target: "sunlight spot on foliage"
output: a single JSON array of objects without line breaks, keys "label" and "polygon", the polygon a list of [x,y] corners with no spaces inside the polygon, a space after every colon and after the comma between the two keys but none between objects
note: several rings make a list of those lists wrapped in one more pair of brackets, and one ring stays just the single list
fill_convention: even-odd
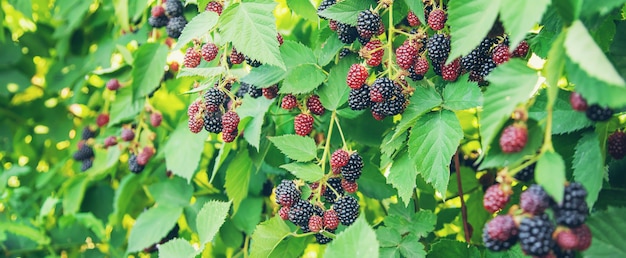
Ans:
[{"label": "sunlight spot on foliage", "polygon": [[18,91],[20,86],[15,83],[8,83],[7,86],[7,90],[12,93],[14,93]]},{"label": "sunlight spot on foliage", "polygon": [[545,62],[545,60],[538,56],[534,53],[532,53],[531,57],[528,62],[529,67],[530,67],[534,69],[539,70],[543,69]]},{"label": "sunlight spot on foliage", "polygon": [[37,125],[36,127],[35,125],[34,132],[37,134],[48,134],[49,132],[49,127],[42,125]]}]

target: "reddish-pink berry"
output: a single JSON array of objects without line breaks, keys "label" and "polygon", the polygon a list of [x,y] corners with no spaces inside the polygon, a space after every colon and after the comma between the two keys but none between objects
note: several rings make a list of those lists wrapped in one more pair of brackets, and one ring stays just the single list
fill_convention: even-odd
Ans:
[{"label": "reddish-pink berry", "polygon": [[607,149],[609,154],[615,159],[619,160],[625,157],[626,155],[626,134],[622,131],[616,131],[610,135],[607,139]]},{"label": "reddish-pink berry", "polygon": [[355,181],[351,181],[344,179],[342,179],[341,184],[343,189],[348,193],[355,193],[358,189],[358,183]]},{"label": "reddish-pink berry", "polygon": [[415,14],[414,12],[410,11],[409,12],[407,16],[407,20],[410,26],[414,27],[422,25],[418,18]]},{"label": "reddish-pink berry", "polygon": [[416,46],[412,45],[410,40],[406,40],[401,46],[397,48],[395,52],[396,56],[396,62],[401,69],[407,70],[414,64],[418,50]]},{"label": "reddish-pink berry", "polygon": [[523,40],[515,49],[512,54],[513,57],[525,57],[527,54],[529,50],[529,45],[527,41]]},{"label": "reddish-pink berry", "polygon": [[294,120],[294,129],[296,133],[297,134],[301,136],[306,136],[312,131],[313,127],[314,119],[310,114],[302,113],[296,116]]},{"label": "reddish-pink berry", "polygon": [[222,131],[224,134],[228,134],[236,131],[239,123],[240,122],[240,118],[236,112],[231,110],[231,111],[226,112],[222,117]]},{"label": "reddish-pink berry", "polygon": [[518,234],[518,229],[512,216],[510,215],[498,215],[487,223],[486,227],[488,235],[493,239],[501,241],[507,241]]},{"label": "reddish-pink berry", "polygon": [[154,127],[159,127],[162,122],[163,117],[161,113],[157,111],[151,113],[150,118],[151,125]]},{"label": "reddish-pink berry", "polygon": [[114,78],[112,79],[110,79],[106,84],[106,88],[112,91],[115,91],[119,89],[120,88],[120,84],[118,80],[119,79]]},{"label": "reddish-pink berry", "polygon": [[340,222],[338,217],[336,211],[332,209],[325,211],[323,215],[323,223],[324,227],[328,229],[333,230],[337,228]]},{"label": "reddish-pink berry", "polygon": [[331,167],[335,168],[339,168],[344,166],[347,165],[349,160],[350,154],[346,151],[342,149],[337,149],[337,150],[333,152],[331,156],[330,163]]},{"label": "reddish-pink berry", "polygon": [[127,141],[132,141],[134,139],[135,135],[135,134],[131,128],[123,128],[121,134],[121,136],[122,140]]},{"label": "reddish-pink berry", "polygon": [[290,110],[296,107],[297,107],[297,99],[294,95],[290,94],[283,96],[283,98],[281,104],[281,108],[288,110]]},{"label": "reddish-pink berry", "polygon": [[430,28],[436,31],[443,29],[445,25],[445,23],[447,19],[447,15],[445,11],[441,9],[433,9],[428,16],[428,18],[427,22]]},{"label": "reddish-pink berry", "polygon": [[113,146],[117,144],[117,137],[113,136],[110,136],[106,138],[104,142],[104,146],[107,147]]},{"label": "reddish-pink berry", "polygon": [[281,219],[286,220],[290,219],[289,218],[288,215],[289,211],[289,207],[288,206],[284,206],[280,208],[278,213],[281,218]]},{"label": "reddish-pink berry", "polygon": [[570,95],[570,103],[572,107],[574,110],[583,112],[587,110],[588,106],[587,102],[586,101],[581,94],[580,94],[576,92],[572,92]]},{"label": "reddish-pink berry", "polygon": [[420,57],[417,58],[413,66],[413,68],[416,74],[421,75],[425,75],[427,72],[430,66],[428,60],[425,58],[420,56]]},{"label": "reddish-pink berry", "polygon": [[574,232],[569,229],[565,229],[557,233],[556,239],[555,239],[557,244],[561,249],[566,250],[570,250],[575,249],[578,245],[578,238]]},{"label": "reddish-pink berry", "polygon": [[200,63],[201,59],[201,55],[199,51],[192,47],[191,47],[186,50],[186,52],[184,58],[184,66],[188,68],[192,68],[197,67]]},{"label": "reddish-pink berry", "polygon": [[310,231],[313,232],[318,232],[322,230],[323,228],[323,218],[317,215],[312,215],[309,219],[308,226]]},{"label": "reddish-pink berry", "polygon": [[209,11],[214,12],[218,14],[218,16],[222,14],[223,8],[223,4],[217,1],[210,1],[205,8],[205,11]]},{"label": "reddish-pink berry", "polygon": [[307,107],[311,112],[312,113],[316,115],[322,115],[325,111],[325,109],[320,100],[318,95],[311,95],[307,100],[306,105]]},{"label": "reddish-pink berry", "polygon": [[491,213],[494,213],[504,208],[509,200],[510,195],[503,190],[500,184],[496,184],[489,187],[486,191],[484,195],[483,201],[483,205],[486,210]]},{"label": "reddish-pink berry", "polygon": [[380,65],[381,62],[384,55],[384,50],[382,42],[379,40],[372,40],[367,43],[359,53],[365,60],[367,65],[373,67]]},{"label": "reddish-pink berry", "polygon": [[217,46],[213,43],[211,42],[207,42],[209,43],[205,43],[202,47],[201,52],[203,59],[209,62],[213,60],[214,60],[217,55],[219,50]]},{"label": "reddish-pink berry", "polygon": [[509,47],[503,44],[499,44],[493,49],[492,58],[495,63],[499,65],[509,61],[510,58]]},{"label": "reddish-pink berry", "polygon": [[514,124],[506,127],[503,131],[500,138],[499,143],[501,148],[504,153],[515,153],[521,151],[526,145],[528,138],[528,133],[527,129],[525,125],[520,125]]},{"label": "reddish-pink berry", "polygon": [[452,62],[451,63],[446,65],[442,65],[442,76],[443,80],[448,81],[456,81],[461,72],[460,61],[459,57]]},{"label": "reddish-pink berry", "polygon": [[346,82],[349,87],[353,89],[360,89],[367,79],[369,75],[367,68],[359,64],[353,64],[350,68],[347,75]]},{"label": "reddish-pink berry", "polygon": [[100,127],[102,127],[109,123],[110,118],[109,114],[103,113],[104,114],[99,114],[96,120],[96,124]]}]

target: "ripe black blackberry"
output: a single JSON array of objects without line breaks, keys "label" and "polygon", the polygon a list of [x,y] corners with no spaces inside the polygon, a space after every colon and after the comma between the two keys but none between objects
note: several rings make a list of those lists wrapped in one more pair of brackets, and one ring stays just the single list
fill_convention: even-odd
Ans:
[{"label": "ripe black blackberry", "polygon": [[84,127],[82,132],[81,137],[82,140],[86,140],[91,138],[95,138],[96,134],[96,131],[92,130],[91,130],[88,125],[87,127]]},{"label": "ripe black blackberry", "polygon": [[83,172],[87,170],[93,166],[93,160],[91,159],[86,159],[82,161],[81,167],[81,171],[83,171]]},{"label": "ripe black blackberry", "polygon": [[[316,233],[318,234],[315,234],[316,241],[320,244],[326,244],[332,241],[332,238],[327,237],[325,236],[321,233]],[[327,232],[334,233],[335,231],[336,230],[332,230],[326,229]]]},{"label": "ripe black blackberry", "polygon": [[171,17],[175,17],[182,16],[184,7],[182,2],[179,0],[172,0],[165,2],[165,12],[167,16]]},{"label": "ripe black blackberry", "polygon": [[167,16],[163,15],[159,16],[150,16],[148,20],[149,24],[154,28],[160,28],[164,27],[168,24],[169,20],[169,19]]},{"label": "ripe black blackberry", "polygon": [[380,16],[376,13],[375,13],[370,10],[364,10],[359,13],[357,17],[357,24],[356,28],[358,33],[361,38],[369,40],[371,37],[377,33],[380,26],[381,20]]},{"label": "ripe black blackberry", "polygon": [[89,146],[85,145],[82,145],[73,155],[73,159],[77,161],[81,161],[89,159],[93,157],[94,157],[94,153],[93,149]]},{"label": "ripe black blackberry", "polygon": [[[336,2],[336,0],[325,0],[323,1],[322,1],[317,9],[317,11],[318,13],[322,11],[335,4]],[[325,19],[327,18],[320,16],[320,18]]]},{"label": "ripe black blackberry", "polygon": [[344,190],[341,185],[341,178],[329,178],[327,181],[328,186],[325,189],[323,195],[324,199],[325,197],[326,203],[334,204],[338,197],[343,195],[344,191]]},{"label": "ripe black blackberry", "polygon": [[262,89],[257,87],[253,85],[249,85],[249,89],[248,93],[251,97],[256,99],[257,98],[263,95],[263,91]]},{"label": "ripe black blackberry", "polygon": [[359,152],[355,152],[350,155],[350,156],[346,165],[341,168],[341,173],[345,180],[354,181],[361,177],[363,166],[363,161],[362,157],[357,153]]},{"label": "ripe black blackberry", "polygon": [[588,119],[598,122],[605,121],[609,120],[612,116],[614,112],[611,108],[607,107],[602,107],[598,104],[594,104],[589,106],[586,110],[586,115]]},{"label": "ripe black blackberry", "polygon": [[[370,92],[370,99],[374,102],[381,102],[392,97],[396,91],[399,91],[399,89],[392,80],[386,77],[380,77],[375,80],[371,87]],[[379,99],[378,93],[383,98]]]},{"label": "ripe black blackberry", "polygon": [[247,63],[249,65],[253,67],[258,67],[262,65],[263,64],[259,61],[254,59],[249,58],[251,57],[245,56],[245,60]]},{"label": "ripe black blackberry", "polygon": [[483,63],[478,49],[475,49],[465,56],[461,58],[461,65],[463,70],[468,71],[479,71]]},{"label": "ripe black blackberry", "polygon": [[587,193],[583,186],[579,183],[570,183],[565,188],[564,195],[562,203],[557,204],[553,206],[554,216],[558,224],[564,225],[572,228],[582,225],[588,216],[588,207],[585,200]]},{"label": "ripe black blackberry", "polygon": [[292,205],[289,211],[288,216],[290,221],[299,226],[304,227],[308,227],[308,223],[309,219],[314,213],[314,209],[313,205],[309,202],[301,199],[297,199]]},{"label": "ripe black blackberry", "polygon": [[181,34],[187,23],[187,21],[184,16],[176,16],[178,17],[174,17],[170,18],[166,26],[166,31],[169,37],[174,38],[178,38]]},{"label": "ripe black blackberry", "polygon": [[483,230],[483,234],[482,237],[485,247],[490,250],[495,252],[507,250],[511,248],[517,241],[517,239],[516,238],[512,238],[506,241],[501,241],[490,237],[487,230]]},{"label": "ripe black blackberry", "polygon": [[206,91],[203,97],[204,97],[205,106],[207,111],[211,112],[215,112],[219,110],[219,106],[223,104],[226,97],[225,93],[221,90],[218,88],[212,87]]},{"label": "ripe black blackberry", "polygon": [[624,158],[625,155],[626,157],[626,133],[625,133],[621,131],[616,131],[610,135],[607,140],[607,150],[610,155],[615,159],[620,159]]},{"label": "ripe black blackberry", "polygon": [[479,75],[484,78],[496,68],[496,63],[491,59],[489,59],[484,62],[480,70],[480,71]]},{"label": "ripe black blackberry", "polygon": [[353,52],[350,49],[346,48],[342,48],[339,53],[339,57],[340,59],[345,57],[349,55],[349,54]]},{"label": "ripe black blackberry", "polygon": [[289,180],[282,180],[280,184],[276,187],[275,191],[276,199],[276,203],[285,206],[290,206],[298,200],[300,199],[301,195],[300,191],[298,190],[296,185],[293,181]]},{"label": "ripe black blackberry", "polygon": [[422,80],[424,77],[424,75],[418,74],[415,70],[414,66],[410,66],[408,70],[409,74],[408,76],[411,80],[416,81]]},{"label": "ripe black blackberry", "polygon": [[393,116],[401,113],[405,110],[406,99],[402,93],[398,91],[394,93],[392,97],[382,102],[378,103],[373,103],[371,107],[372,111],[384,117],[389,116]]},{"label": "ripe black blackberry", "polygon": [[534,178],[536,163],[533,163],[518,172],[514,175],[514,178],[520,181],[527,182],[533,180]]},{"label": "ripe black blackberry", "polygon": [[131,154],[128,161],[128,165],[129,169],[131,172],[136,174],[142,172],[145,167],[146,166],[139,165],[137,161],[137,157],[135,154]]},{"label": "ripe black blackberry", "polygon": [[204,112],[204,128],[209,132],[216,133],[220,133],[222,130],[222,116],[221,112]]},{"label": "ripe black blackberry", "polygon": [[555,228],[554,224],[549,219],[548,214],[543,214],[543,215],[525,218],[521,221],[519,228],[519,237],[521,248],[527,255],[540,256],[547,255],[555,244],[554,240],[551,238]]},{"label": "ripe black blackberry", "polygon": [[357,89],[351,89],[349,94],[348,103],[351,109],[354,110],[363,110],[368,108],[372,105],[370,98],[370,88],[368,85],[364,84],[361,88]]},{"label": "ripe black blackberry", "polygon": [[478,50],[481,55],[489,56],[489,52],[494,44],[498,41],[497,40],[487,37],[485,38],[484,38],[476,49]]},{"label": "ripe black blackberry", "polygon": [[360,206],[357,200],[353,197],[349,195],[345,195],[335,202],[332,207],[337,213],[340,222],[344,225],[349,226],[358,218]]},{"label": "ripe black blackberry", "polygon": [[428,52],[428,56],[433,64],[434,67],[439,66],[437,64],[442,64],[448,57],[450,50],[450,38],[443,34],[435,34],[429,38],[426,44],[426,47]]},{"label": "ripe black blackberry", "polygon": [[337,31],[336,31],[341,42],[346,43],[344,44],[349,44],[353,43],[356,39],[358,35],[357,28],[351,25],[338,22],[337,23]]},{"label": "ripe black blackberry", "polygon": [[535,215],[543,214],[546,209],[550,207],[552,201],[551,198],[540,185],[533,184],[522,193],[520,199],[519,203],[521,208],[526,212]]},{"label": "ripe black blackberry", "polygon": [[243,98],[249,91],[250,89],[250,85],[244,82],[242,82],[241,81],[240,86],[237,90],[235,94],[235,96],[239,98]]}]

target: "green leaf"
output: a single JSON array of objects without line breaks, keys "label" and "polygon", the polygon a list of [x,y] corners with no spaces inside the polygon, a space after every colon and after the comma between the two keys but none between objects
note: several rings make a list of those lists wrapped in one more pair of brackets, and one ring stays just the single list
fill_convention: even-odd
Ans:
[{"label": "green leaf", "polygon": [[159,254],[158,252],[159,258],[192,258],[197,256],[198,252],[194,248],[187,240],[180,238],[176,238],[169,241],[164,244],[158,246]]},{"label": "green leaf", "polygon": [[265,88],[273,85],[283,80],[286,75],[285,71],[278,67],[269,65],[262,65],[256,68],[251,69],[250,73],[245,76],[241,79],[244,82],[257,87]]},{"label": "green leaf", "polygon": [[585,133],[576,146],[572,164],[574,179],[582,184],[585,188],[588,194],[586,200],[588,207],[593,207],[598,197],[599,193],[602,188],[603,179],[605,172],[604,164],[598,135],[594,131]]},{"label": "green leaf", "polygon": [[417,119],[424,114],[430,111],[434,108],[439,106],[443,103],[442,98],[434,87],[425,87],[427,88],[418,87],[411,98],[409,104],[404,112],[400,121],[397,125],[393,135],[389,142],[394,141],[411,127],[415,126]]},{"label": "green leaf", "polygon": [[575,91],[581,94],[586,99],[589,104],[599,103],[603,106],[607,106],[615,108],[620,108],[626,105],[626,87],[609,84],[591,76],[578,65],[568,60],[565,67],[569,81],[575,84]]},{"label": "green leaf", "polygon": [[320,100],[325,108],[332,111],[336,110],[348,100],[350,89],[347,85],[346,78],[351,65],[357,61],[353,58],[343,58],[338,64],[331,69],[328,77],[328,81],[323,85],[322,85],[318,91],[318,95],[320,96]]},{"label": "green leaf", "polygon": [[277,34],[275,16],[269,15],[274,9],[276,3],[264,3],[245,2],[241,3],[234,3],[224,10],[218,21],[221,34],[224,40],[232,42],[239,52],[243,53],[252,59],[256,60],[285,69],[285,65],[280,57],[279,46],[276,36]]},{"label": "green leaf", "polygon": [[326,76],[322,70],[316,66],[312,64],[303,64],[290,69],[285,77],[281,88],[280,89],[279,93],[286,93],[299,94],[308,93],[316,89],[321,83],[325,81]]},{"label": "green leaf", "polygon": [[621,208],[609,207],[608,210],[592,214],[589,218],[586,223],[592,231],[593,239],[590,248],[584,252],[584,257],[622,257],[626,256],[626,245],[624,245],[626,239],[623,233],[626,229],[626,224],[623,219],[623,216],[626,212],[626,208],[620,207]]},{"label": "green leaf", "polygon": [[500,6],[500,18],[509,36],[510,42],[510,46],[516,46],[524,39],[526,35],[533,27],[536,23],[540,22],[543,15],[551,1],[549,0],[527,1],[503,0]]},{"label": "green leaf", "polygon": [[297,14],[308,20],[313,21],[317,21],[318,17],[316,12],[316,8],[313,6],[309,0],[287,0],[286,2],[288,7],[292,10]]},{"label": "green leaf", "polygon": [[248,195],[248,188],[252,171],[252,162],[249,157],[247,149],[244,149],[239,151],[228,167],[226,172],[225,185],[227,195],[233,203],[233,213],[236,213],[243,199],[245,199]]},{"label": "green leaf", "polygon": [[[578,112],[572,109],[569,99],[570,92],[560,90],[554,104],[552,111],[554,117],[559,119],[553,119],[552,124],[552,134],[560,134],[569,133],[586,128],[593,125],[593,122],[587,118],[584,112]],[[544,90],[535,98],[533,106],[528,110],[529,117],[537,121],[543,121],[547,116],[546,108],[548,103],[547,95]]]},{"label": "green leaf", "polygon": [[579,17],[581,10],[583,0],[552,0],[552,8],[556,10],[556,11],[561,17],[565,24],[570,24]]},{"label": "green leaf", "polygon": [[209,12],[205,11],[198,14],[185,26],[178,40],[172,50],[173,51],[179,50],[180,48],[184,46],[195,38],[201,38],[211,30],[217,23],[219,17],[217,13],[213,12]]},{"label": "green leaf", "polygon": [[0,192],[4,193],[7,186],[8,182],[9,179],[14,176],[18,177],[29,174],[33,171],[31,167],[13,165],[12,167],[7,170],[3,171],[0,169],[1,172],[0,177]]},{"label": "green leaf", "polygon": [[607,15],[613,10],[626,3],[626,0],[607,0],[603,1],[587,0],[583,0],[582,2],[581,15],[584,17],[588,17],[594,14],[598,13],[598,15],[603,16]]},{"label": "green leaf", "polygon": [[87,186],[90,180],[84,174],[72,178],[63,185],[64,193],[62,201],[63,207],[63,215],[73,214],[79,211],[82,201],[84,197]]},{"label": "green leaf", "polygon": [[325,42],[321,45],[317,52],[318,60],[318,64],[324,66],[328,64],[333,61],[336,55],[339,51],[341,49],[346,45],[341,42],[339,38],[333,33],[329,35]]},{"label": "green leaf", "polygon": [[303,162],[309,161],[315,158],[317,154],[317,148],[313,139],[309,137],[304,137],[297,135],[281,135],[283,136],[270,137],[268,138],[280,151],[291,159],[298,161]]},{"label": "green leaf", "polygon": [[396,212],[392,212],[389,216],[385,217],[385,225],[397,231],[402,235],[409,233],[413,234],[418,237],[424,237],[428,235],[433,230],[435,225],[437,221],[437,216],[431,211],[427,210],[423,210],[416,213],[407,212],[406,214],[399,214]]},{"label": "green leaf", "polygon": [[159,43],[146,43],[139,47],[135,55],[131,73],[133,81],[131,86],[133,90],[133,99],[142,98],[156,89],[160,83],[165,71],[163,68],[166,64],[168,50],[166,45]]},{"label": "green leaf", "polygon": [[209,183],[212,183],[216,175],[220,168],[221,167],[228,156],[233,146],[232,144],[224,144],[219,150],[217,157],[215,157],[215,163],[213,167],[209,181]]},{"label": "green leaf", "polygon": [[424,9],[423,2],[421,1],[408,0],[404,0],[405,4],[409,7],[410,10],[414,12],[414,13],[419,19],[422,25],[423,24],[427,24],[427,22],[424,15]]},{"label": "green leaf", "polygon": [[385,176],[381,172],[376,165],[368,161],[364,161],[364,166],[361,177],[358,180],[359,187],[359,191],[365,196],[372,198],[379,199],[385,199],[397,194],[396,191],[390,184],[387,184]]},{"label": "green leaf", "polygon": [[455,0],[449,2],[448,11],[448,23],[451,30],[450,34],[451,38],[451,51],[449,55],[447,63],[452,61],[458,57],[467,54],[478,45],[487,34],[496,20],[500,6],[502,0]]},{"label": "green leaf", "polygon": [[293,238],[288,238],[283,241],[281,241],[279,245],[272,251],[269,257],[272,258],[298,257],[300,257],[307,246],[311,238],[303,237],[291,237]]},{"label": "green leaf", "polygon": [[166,204],[173,207],[181,207],[189,205],[191,198],[193,194],[193,187],[186,181],[180,177],[174,177],[172,179],[156,183],[149,186],[148,185],[148,189],[153,198],[155,199],[158,204]]},{"label": "green leaf", "polygon": [[280,243],[283,238],[287,237],[291,233],[289,228],[282,219],[278,216],[274,216],[274,217],[266,221],[259,224],[252,235],[252,241],[250,249],[250,257],[255,258],[268,257],[275,249]]},{"label": "green leaf", "polygon": [[244,130],[244,138],[250,145],[254,146],[257,150],[259,149],[262,126],[264,121],[265,114],[268,110],[274,100],[269,100],[265,98],[253,99],[250,96],[246,95],[241,106],[237,110],[238,114],[242,120],[247,117],[251,117],[252,118],[249,123],[246,124]]},{"label": "green leaf", "polygon": [[128,0],[113,0],[114,7],[115,11],[115,17],[117,18],[117,22],[121,27],[121,29],[125,31],[129,31],[130,29],[129,20],[130,22],[129,16],[128,5],[129,7]]},{"label": "green leaf", "polygon": [[[204,147],[205,140],[209,132],[203,131],[197,134],[190,132],[188,128],[187,121],[186,121],[181,121],[174,132],[170,135],[169,139],[163,148],[165,153],[165,160],[167,169],[171,170],[173,174],[180,176],[190,182],[193,177],[202,155],[202,150]],[[185,147],[181,148],[181,143],[185,143]]]},{"label": "green leaf", "polygon": [[282,168],[287,170],[297,177],[306,181],[310,182],[314,182],[320,180],[324,176],[324,172],[318,165],[311,163],[290,163],[279,166]]},{"label": "green leaf", "polygon": [[404,237],[400,243],[399,242],[398,248],[401,254],[405,257],[426,257],[426,253],[424,249],[424,245],[420,242],[418,236],[417,238],[414,234],[410,234],[405,237]]},{"label": "green leaf", "polygon": [[498,251],[498,252],[487,250],[485,252],[485,258],[523,258],[527,257],[523,252],[521,249],[520,245],[514,245],[512,248],[506,251]]},{"label": "green leaf", "polygon": [[334,240],[328,244],[323,257],[378,257],[379,251],[379,243],[376,238],[376,233],[368,224],[364,216],[360,216],[355,223],[350,226],[345,230],[338,234]]},{"label": "green leaf", "polygon": [[415,190],[416,184],[416,177],[418,173],[416,168],[415,163],[410,160],[407,152],[403,152],[392,164],[387,177],[387,182],[393,185],[398,191],[398,196],[404,203],[407,207]]},{"label": "green leaf", "polygon": [[171,207],[163,205],[159,205],[141,213],[135,222],[131,230],[128,242],[128,252],[135,252],[140,251],[147,247],[160,241],[174,226],[182,213],[182,207]]},{"label": "green leaf", "polygon": [[[182,68],[180,72],[177,74],[177,78],[183,77],[187,77],[200,76],[207,78],[213,77],[223,73],[225,71],[224,67],[219,66],[221,67],[199,68]],[[212,13],[210,12],[204,12],[207,13]]]},{"label": "green leaf", "polygon": [[123,177],[118,187],[115,191],[113,206],[114,210],[113,215],[111,221],[113,224],[122,222],[123,217],[127,210],[129,205],[132,200],[133,199],[129,197],[134,195],[137,189],[141,187],[140,180],[140,176],[134,173],[130,173]]},{"label": "green leaf", "polygon": [[499,130],[514,110],[517,105],[526,101],[530,98],[533,91],[538,81],[537,73],[533,70],[527,67],[525,61],[514,59],[496,68],[487,78],[490,82],[490,85],[484,94],[484,105],[483,112],[479,113],[479,119],[481,122],[480,130],[482,139],[481,144],[483,147],[483,154],[487,154],[489,145],[493,140]]},{"label": "green leaf", "polygon": [[302,64],[316,64],[317,60],[313,51],[308,47],[298,42],[287,40],[280,48],[280,52],[285,64],[288,68],[292,68]]},{"label": "green leaf", "polygon": [[563,199],[564,185],[566,181],[565,174],[565,165],[563,160],[559,154],[552,151],[548,151],[543,154],[537,162],[535,173],[535,181],[545,189],[547,193],[551,195],[557,203],[561,203]]},{"label": "green leaf", "polygon": [[458,81],[447,85],[446,86],[443,91],[443,98],[444,100],[443,107],[450,110],[455,111],[463,110],[473,108],[482,105],[482,93],[480,89],[476,83],[467,80],[466,76],[462,76]]},{"label": "green leaf", "polygon": [[579,65],[581,69],[585,71],[591,76],[609,84],[621,87],[626,87],[626,83],[620,76],[613,66],[595,42],[581,21],[575,21],[569,29],[565,41],[565,49],[567,54],[573,62]]},{"label": "green leaf", "polygon": [[121,149],[117,148],[110,148],[106,150],[100,149],[95,149],[95,158],[93,161],[93,166],[85,172],[91,177],[97,179],[103,176],[106,176],[106,172],[113,167],[119,163],[119,158],[121,154]]},{"label": "green leaf", "polygon": [[320,16],[340,22],[356,26],[358,14],[362,11],[376,6],[376,3],[370,0],[344,0],[346,1],[339,2],[318,13]]},{"label": "green leaf", "polygon": [[133,99],[133,92],[131,87],[125,87],[117,90],[115,101],[111,104],[110,115],[110,119],[109,126],[117,124],[121,122],[133,119],[139,114],[144,107],[145,99]]},{"label": "green leaf", "polygon": [[[241,206],[246,207],[245,209],[240,209],[231,219],[234,225],[238,229],[236,233],[240,234],[240,230],[247,234],[247,235],[251,235],[258,224],[260,223],[261,217],[259,214],[262,214],[264,207],[264,199],[261,197],[248,197],[242,201]],[[266,175],[262,174],[263,178]],[[224,229],[220,230],[223,231]]]},{"label": "green leaf", "polygon": [[200,239],[201,246],[204,246],[207,242],[212,242],[214,237],[217,233],[224,222],[230,208],[231,202],[209,201],[204,204],[204,205],[198,214],[196,220],[196,227],[198,231],[198,235]]},{"label": "green leaf", "polygon": [[21,223],[17,223],[13,221],[8,222],[4,221],[0,221],[0,228],[2,228],[2,232],[6,231],[12,233],[16,235],[23,236],[37,243],[42,245],[46,245],[50,243],[50,239],[45,233],[40,230]]},{"label": "green leaf", "polygon": [[431,258],[442,257],[458,257],[477,258],[481,257],[479,250],[473,245],[469,245],[466,243],[458,241],[446,239],[441,239],[432,245],[427,257]]},{"label": "green leaf", "polygon": [[463,132],[459,121],[453,112],[445,110],[435,112],[428,113],[417,120],[417,124],[421,125],[412,129],[409,138],[409,156],[416,165],[417,169],[427,183],[431,183],[438,192],[445,194],[450,174],[449,169],[450,161],[463,137]]}]

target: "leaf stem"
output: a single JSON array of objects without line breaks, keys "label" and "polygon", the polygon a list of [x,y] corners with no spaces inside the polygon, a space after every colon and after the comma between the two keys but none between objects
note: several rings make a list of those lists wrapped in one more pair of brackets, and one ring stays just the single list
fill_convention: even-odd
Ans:
[{"label": "leaf stem", "polygon": [[[334,119],[333,119],[336,124],[342,140],[343,146],[345,147],[347,146],[344,135],[337,116],[333,116]],[[335,112],[332,113],[335,114]]]},{"label": "leaf stem", "polygon": [[464,198],[462,186],[462,179],[460,173],[461,173],[460,166],[459,153],[459,152],[458,148],[454,156],[454,165],[455,163],[457,182],[458,192],[461,204],[461,208],[463,225],[464,231],[465,241],[470,244],[471,238],[470,232],[469,228],[467,210],[467,207],[465,203]]},{"label": "leaf stem", "polygon": [[388,76],[389,78],[393,78],[392,70],[393,62],[393,47],[392,43],[395,30],[395,28],[393,22],[393,2],[389,5],[388,9],[389,17],[389,26],[388,30],[387,49],[388,53],[387,62],[387,70]]}]

